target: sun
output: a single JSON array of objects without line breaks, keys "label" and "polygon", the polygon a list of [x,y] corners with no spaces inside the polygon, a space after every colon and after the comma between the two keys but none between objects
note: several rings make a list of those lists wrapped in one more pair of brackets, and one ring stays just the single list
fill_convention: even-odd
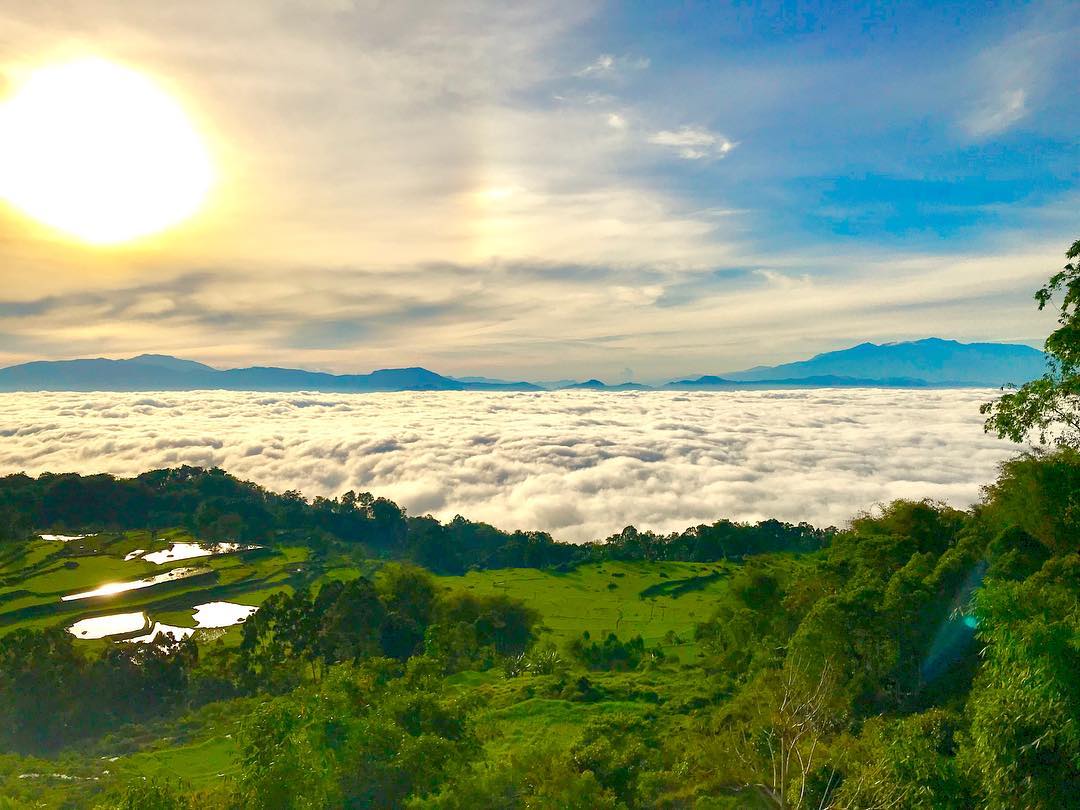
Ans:
[{"label": "sun", "polygon": [[115,245],[158,233],[192,216],[200,209],[215,179],[212,163],[205,144],[181,106],[153,81],[138,72],[100,58],[86,58],[41,68],[29,74],[6,102],[0,104],[0,197],[36,221],[94,245]]}]

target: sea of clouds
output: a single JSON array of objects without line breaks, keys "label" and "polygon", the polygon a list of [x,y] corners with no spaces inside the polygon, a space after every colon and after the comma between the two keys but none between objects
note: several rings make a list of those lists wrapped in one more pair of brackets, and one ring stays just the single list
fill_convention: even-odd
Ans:
[{"label": "sea of clouds", "polygon": [[997,464],[1017,448],[983,434],[977,406],[994,392],[969,390],[815,390],[790,391],[646,392],[279,394],[225,392],[141,393],[0,393],[0,473],[60,471],[130,475],[166,465],[213,465],[276,490],[298,489],[310,496],[364,490],[396,500],[412,514],[461,515],[505,528],[544,529],[563,540],[581,541],[603,537],[629,524],[667,532],[723,517],[750,521],[768,518],[841,526],[857,513],[896,498],[934,498],[963,508],[978,498],[980,486],[994,479]]}]

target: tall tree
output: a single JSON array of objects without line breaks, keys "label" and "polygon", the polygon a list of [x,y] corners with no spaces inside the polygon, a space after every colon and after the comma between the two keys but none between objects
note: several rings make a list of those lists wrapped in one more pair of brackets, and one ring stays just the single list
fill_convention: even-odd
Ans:
[{"label": "tall tree", "polygon": [[1043,443],[1051,441],[1064,446],[1080,447],[1080,261],[1080,240],[1076,240],[1065,254],[1069,262],[1035,296],[1039,309],[1044,309],[1058,293],[1063,293],[1058,321],[1060,326],[1046,339],[1045,350],[1048,356],[1048,369],[1044,376],[1002,395],[999,399],[984,404],[980,411],[987,416],[985,426],[987,431],[1020,443],[1031,435]]}]

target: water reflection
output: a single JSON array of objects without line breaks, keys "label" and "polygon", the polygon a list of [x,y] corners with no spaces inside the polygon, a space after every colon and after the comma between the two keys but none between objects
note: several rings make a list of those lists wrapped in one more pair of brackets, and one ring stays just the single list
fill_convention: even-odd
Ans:
[{"label": "water reflection", "polygon": [[106,596],[149,587],[164,582],[181,580],[195,576],[212,572],[213,569],[206,567],[181,567],[158,575],[133,581],[109,583],[92,590],[68,595],[61,597],[61,601],[69,601],[100,596]]},{"label": "water reflection", "polygon": [[226,542],[206,545],[200,543],[174,542],[168,549],[143,555],[142,559],[159,565],[168,562],[207,556],[213,556],[258,548],[254,546],[242,546],[237,543]]},{"label": "water reflection", "polygon": [[255,607],[227,602],[213,602],[195,606],[194,618],[199,628],[220,628],[242,623],[259,608]]},{"label": "water reflection", "polygon": [[147,618],[143,612],[134,612],[84,619],[77,622],[68,628],[68,632],[80,639],[99,639],[109,636],[120,635],[137,631],[145,628],[147,624]]}]

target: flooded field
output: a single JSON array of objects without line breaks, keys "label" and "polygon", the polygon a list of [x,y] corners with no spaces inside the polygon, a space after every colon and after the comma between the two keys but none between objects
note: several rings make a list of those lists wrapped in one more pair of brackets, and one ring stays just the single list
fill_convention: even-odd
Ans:
[{"label": "flooded field", "polygon": [[[223,601],[195,605],[188,619],[194,622],[194,627],[168,624],[160,621],[151,621],[144,612],[123,613],[100,616],[81,620],[68,627],[68,632],[78,638],[89,640],[108,638],[129,642],[152,642],[170,637],[175,640],[187,638],[200,630],[219,629],[241,624],[257,611],[259,607]],[[141,635],[132,634],[149,627],[149,631]]]},{"label": "flooded field", "polygon": [[92,590],[62,596],[60,600],[65,602],[102,596],[109,596],[133,590],[151,587],[166,582],[174,582],[193,577],[211,573],[212,569],[205,567],[186,567],[173,569],[167,572],[135,581],[107,583]]},{"label": "flooded field", "polygon": [[59,625],[81,642],[154,641],[214,632],[231,644],[239,642],[239,634],[232,629],[246,621],[270,595],[312,586],[323,576],[321,567],[311,565],[305,548],[269,548],[197,538],[182,529],[112,533],[47,533],[0,550],[0,637],[16,628]]}]

